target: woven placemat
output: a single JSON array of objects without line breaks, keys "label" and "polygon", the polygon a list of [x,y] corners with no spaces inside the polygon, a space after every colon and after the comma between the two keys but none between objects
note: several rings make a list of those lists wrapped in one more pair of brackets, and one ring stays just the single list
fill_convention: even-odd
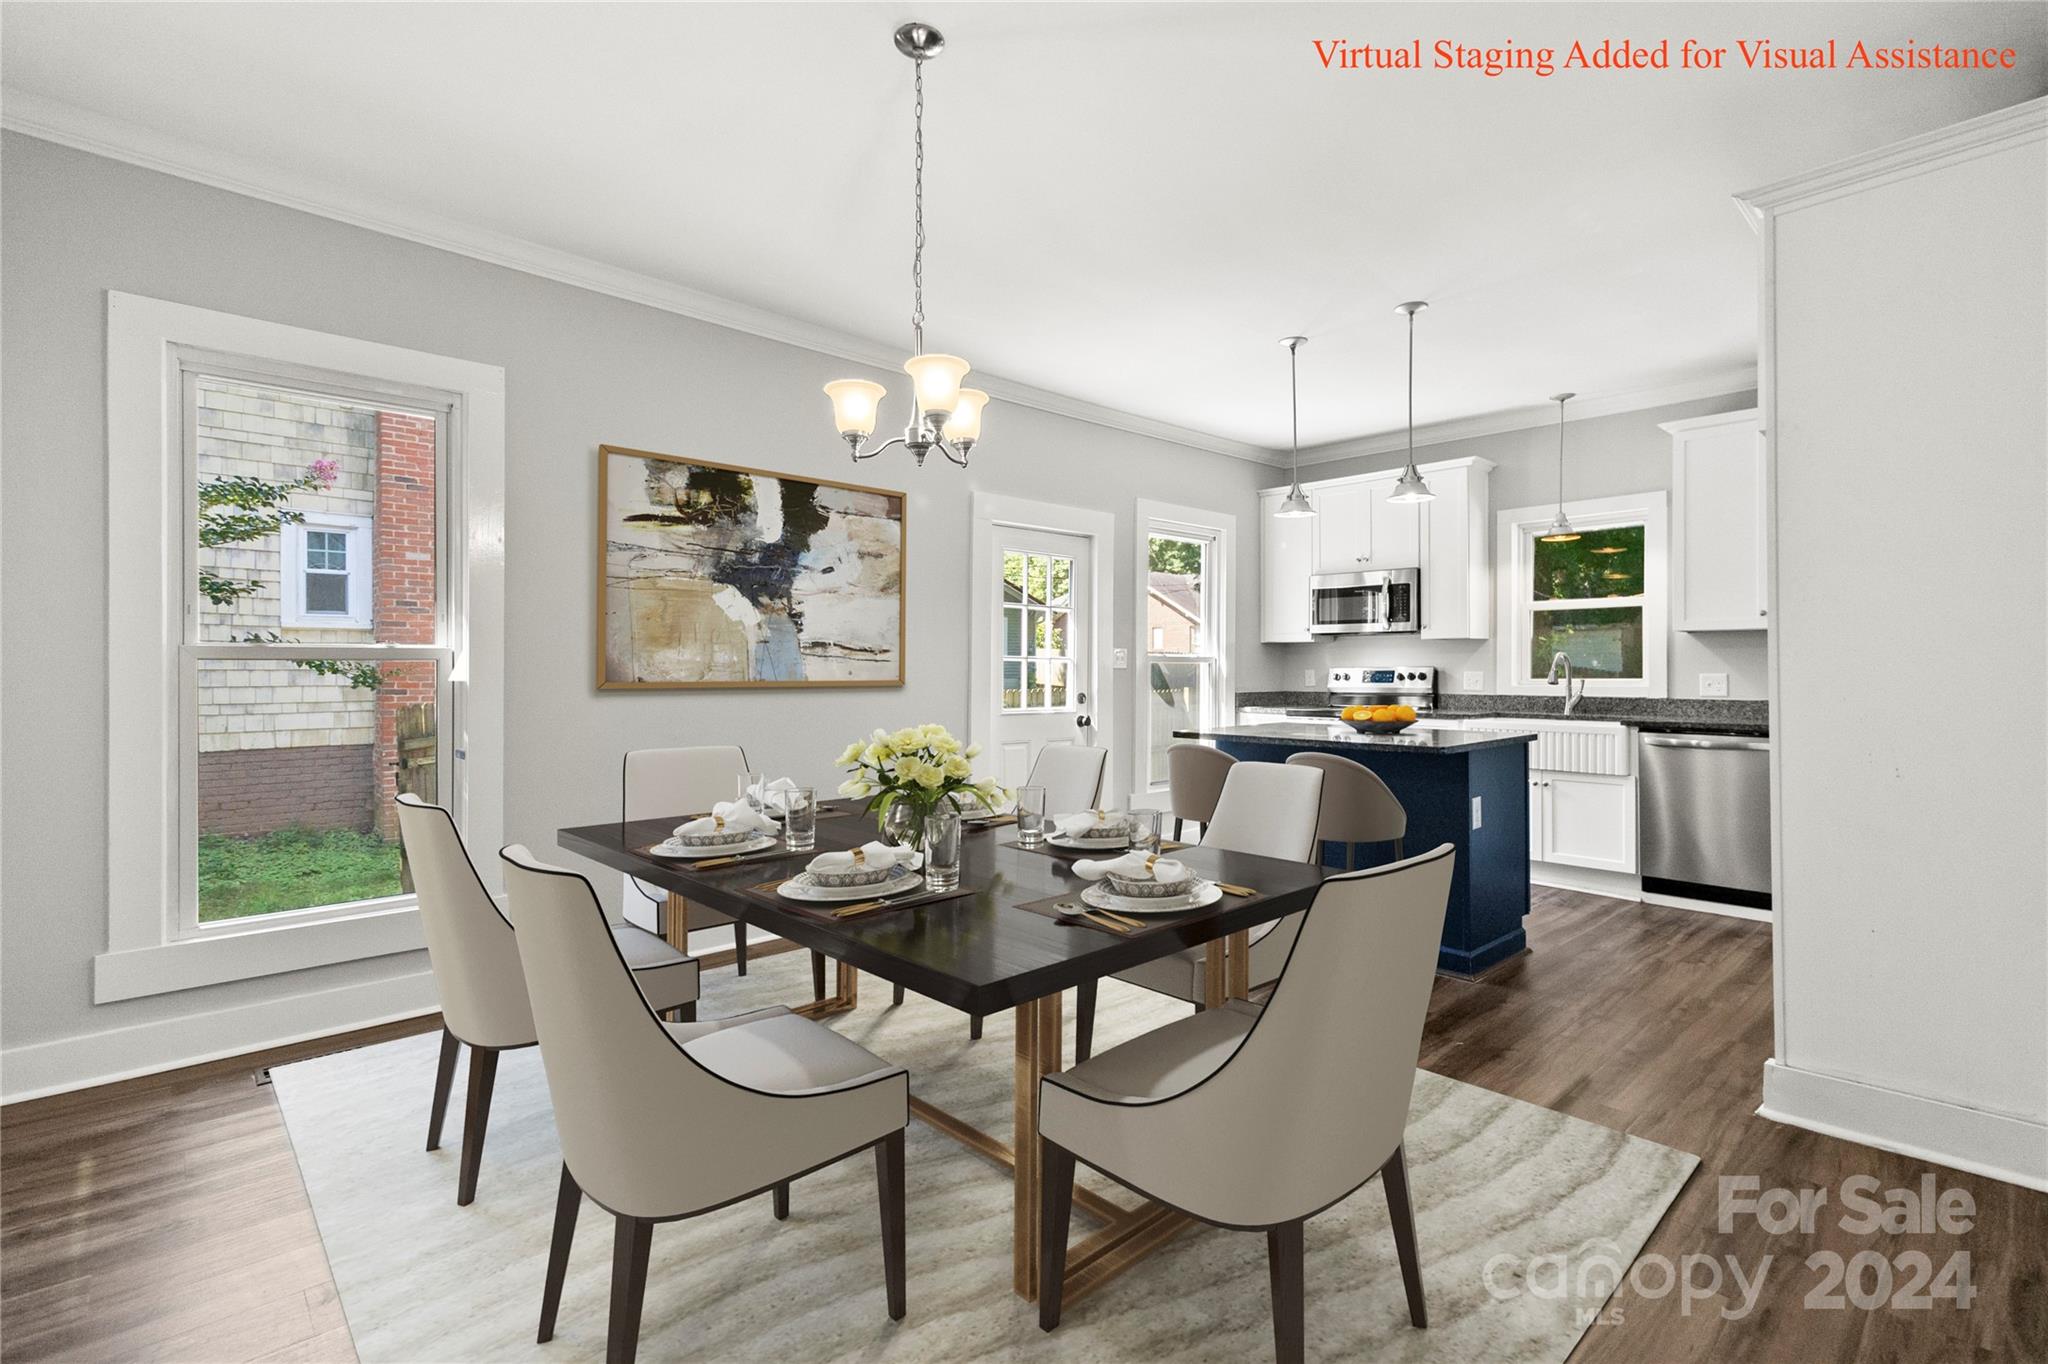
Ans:
[{"label": "woven placemat", "polygon": [[[815,904],[791,899],[777,894],[777,888],[790,878],[780,878],[745,887],[742,893],[782,910],[792,910],[816,921],[837,923],[862,922],[890,914],[902,909],[922,906],[975,895],[981,887],[964,884],[949,890],[930,891],[890,898],[885,906],[848,918],[840,918],[834,911],[845,906],[837,904]],[[864,903],[859,900],[850,900],[847,904]]]},{"label": "woven placemat", "polygon": [[[1021,851],[1041,854],[1065,861],[1071,861],[1089,858],[1113,858],[1122,856],[1133,850],[1128,844],[1121,848],[1080,849],[1059,847],[1046,842],[1029,848],[1017,841],[1012,840],[1002,846],[1015,848]],[[1162,840],[1160,846],[1161,855],[1197,846],[1171,840]]]}]

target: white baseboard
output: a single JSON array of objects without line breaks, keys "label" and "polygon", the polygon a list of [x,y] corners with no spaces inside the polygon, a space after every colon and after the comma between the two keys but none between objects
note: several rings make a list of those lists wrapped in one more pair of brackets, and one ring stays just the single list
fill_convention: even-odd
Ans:
[{"label": "white baseboard", "polygon": [[435,1012],[441,1006],[430,970],[171,1019],[141,1023],[0,1051],[0,1103],[11,1103],[180,1068]]},{"label": "white baseboard", "polygon": [[1773,922],[1773,913],[1769,910],[1728,904],[1689,897],[1675,896],[1645,891],[1640,897],[1644,903],[1664,907],[1673,907],[1767,923]]},{"label": "white baseboard", "polygon": [[1642,899],[1641,879],[1639,875],[1533,861],[1529,864],[1531,880],[1534,884],[1629,900]]},{"label": "white baseboard", "polygon": [[1971,1108],[1793,1067],[1772,1059],[1765,1064],[1763,1104],[1755,1111],[1762,1117],[1821,1133],[2048,1193],[2048,1124]]}]

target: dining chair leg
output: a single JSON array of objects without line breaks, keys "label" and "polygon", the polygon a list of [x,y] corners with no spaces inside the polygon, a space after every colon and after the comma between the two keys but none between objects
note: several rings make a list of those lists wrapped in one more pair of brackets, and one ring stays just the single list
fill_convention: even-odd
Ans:
[{"label": "dining chair leg", "polygon": [[1074,1181],[1075,1156],[1044,1137],[1040,1138],[1040,1187],[1041,1207],[1039,1297],[1041,1330],[1050,1332],[1060,1324]]},{"label": "dining chair leg", "polygon": [[823,954],[813,950],[810,954],[814,994],[814,1001],[823,1001],[826,996],[826,960]]},{"label": "dining chair leg", "polygon": [[1269,1257],[1277,1364],[1302,1364],[1305,1352],[1304,1220],[1296,1220],[1268,1228]]},{"label": "dining chair leg", "polygon": [[616,1222],[606,1364],[633,1364],[636,1355],[653,1225],[650,1220],[620,1215]]},{"label": "dining chair leg", "polygon": [[1183,841],[1184,823],[1184,818],[1176,816],[1174,822],[1174,830],[1173,837],[1176,842]]},{"label": "dining chair leg", "polygon": [[1098,981],[1091,979],[1081,984],[1076,990],[1076,1037],[1075,1058],[1076,1064],[1088,1060],[1092,1052],[1092,1037],[1097,1003]]},{"label": "dining chair leg", "polygon": [[1403,860],[1404,855],[1403,850],[1403,839],[1397,837],[1393,842],[1394,861],[1398,861]]},{"label": "dining chair leg", "polygon": [[906,995],[905,987],[901,984],[895,984],[892,989],[892,1004],[899,1007],[905,1003]]},{"label": "dining chair leg", "polygon": [[680,1005],[674,1010],[676,1021],[684,1023],[693,1023],[697,1021],[697,1002],[693,1000]]},{"label": "dining chair leg", "polygon": [[747,973],[747,954],[748,950],[747,935],[747,928],[744,922],[734,921],[736,974],[744,977]]},{"label": "dining chair leg", "polygon": [[1380,1171],[1408,1303],[1412,1326],[1425,1329],[1428,1324],[1408,1181],[1406,1173],[1404,1149],[1399,1145]]},{"label": "dining chair leg", "polygon": [[981,1040],[983,1033],[983,1016],[979,1014],[973,1014],[970,1021],[970,1040]]},{"label": "dining chair leg", "polygon": [[781,1181],[774,1186],[772,1196],[773,1215],[776,1221],[788,1220],[790,1209],[790,1181]]},{"label": "dining chair leg", "polygon": [[565,1162],[562,1167],[556,1212],[547,1266],[537,1341],[543,1343],[552,1340],[582,1195]]},{"label": "dining chair leg", "polygon": [[466,1206],[473,1202],[485,1137],[498,1057],[496,1049],[472,1046],[470,1050],[468,1087],[459,1175],[458,1206]]},{"label": "dining chair leg", "polygon": [[891,1319],[901,1321],[906,1314],[906,1231],[904,1175],[905,1133],[900,1129],[876,1144],[876,1167],[888,1312]]},{"label": "dining chair leg", "polygon": [[436,1077],[425,1150],[432,1151],[439,1149],[446,1111],[460,1046],[458,1039],[444,1026],[442,1032]]}]

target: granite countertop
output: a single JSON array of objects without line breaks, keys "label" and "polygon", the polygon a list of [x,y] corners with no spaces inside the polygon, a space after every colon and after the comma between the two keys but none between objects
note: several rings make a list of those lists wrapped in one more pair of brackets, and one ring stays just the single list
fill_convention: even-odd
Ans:
[{"label": "granite countertop", "polygon": [[[1514,719],[1616,722],[1647,732],[1712,732],[1767,737],[1770,731],[1768,701],[1707,698],[1647,698],[1598,696],[1583,699],[1570,717],[1564,716],[1562,698],[1451,692],[1440,696],[1432,718],[1457,720]],[[1325,693],[1313,691],[1241,692],[1237,699],[1238,709],[1276,712],[1329,707]]]},{"label": "granite countertop", "polygon": [[1485,749],[1532,743],[1536,737],[1534,733],[1512,734],[1434,729],[1415,729],[1395,734],[1366,734],[1337,723],[1307,721],[1248,726],[1223,726],[1174,731],[1173,738],[1190,739],[1253,741],[1293,747],[1351,747],[1411,753],[1463,754]]}]

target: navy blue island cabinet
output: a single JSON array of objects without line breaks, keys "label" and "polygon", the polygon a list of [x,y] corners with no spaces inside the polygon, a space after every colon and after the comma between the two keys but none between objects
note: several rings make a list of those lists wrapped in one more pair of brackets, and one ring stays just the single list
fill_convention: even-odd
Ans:
[{"label": "navy blue island cabinet", "polygon": [[[1456,730],[1415,730],[1396,735],[1364,735],[1324,721],[1177,731],[1175,737],[1206,740],[1240,761],[1282,762],[1298,751],[1330,753],[1358,761],[1381,778],[1405,807],[1408,822],[1403,851],[1412,856],[1448,842],[1456,847],[1455,869],[1439,955],[1439,970],[1472,976],[1527,949],[1523,921],[1530,901],[1528,746],[1535,734],[1468,733]],[[1347,849],[1325,845],[1324,864],[1342,867]]]}]

